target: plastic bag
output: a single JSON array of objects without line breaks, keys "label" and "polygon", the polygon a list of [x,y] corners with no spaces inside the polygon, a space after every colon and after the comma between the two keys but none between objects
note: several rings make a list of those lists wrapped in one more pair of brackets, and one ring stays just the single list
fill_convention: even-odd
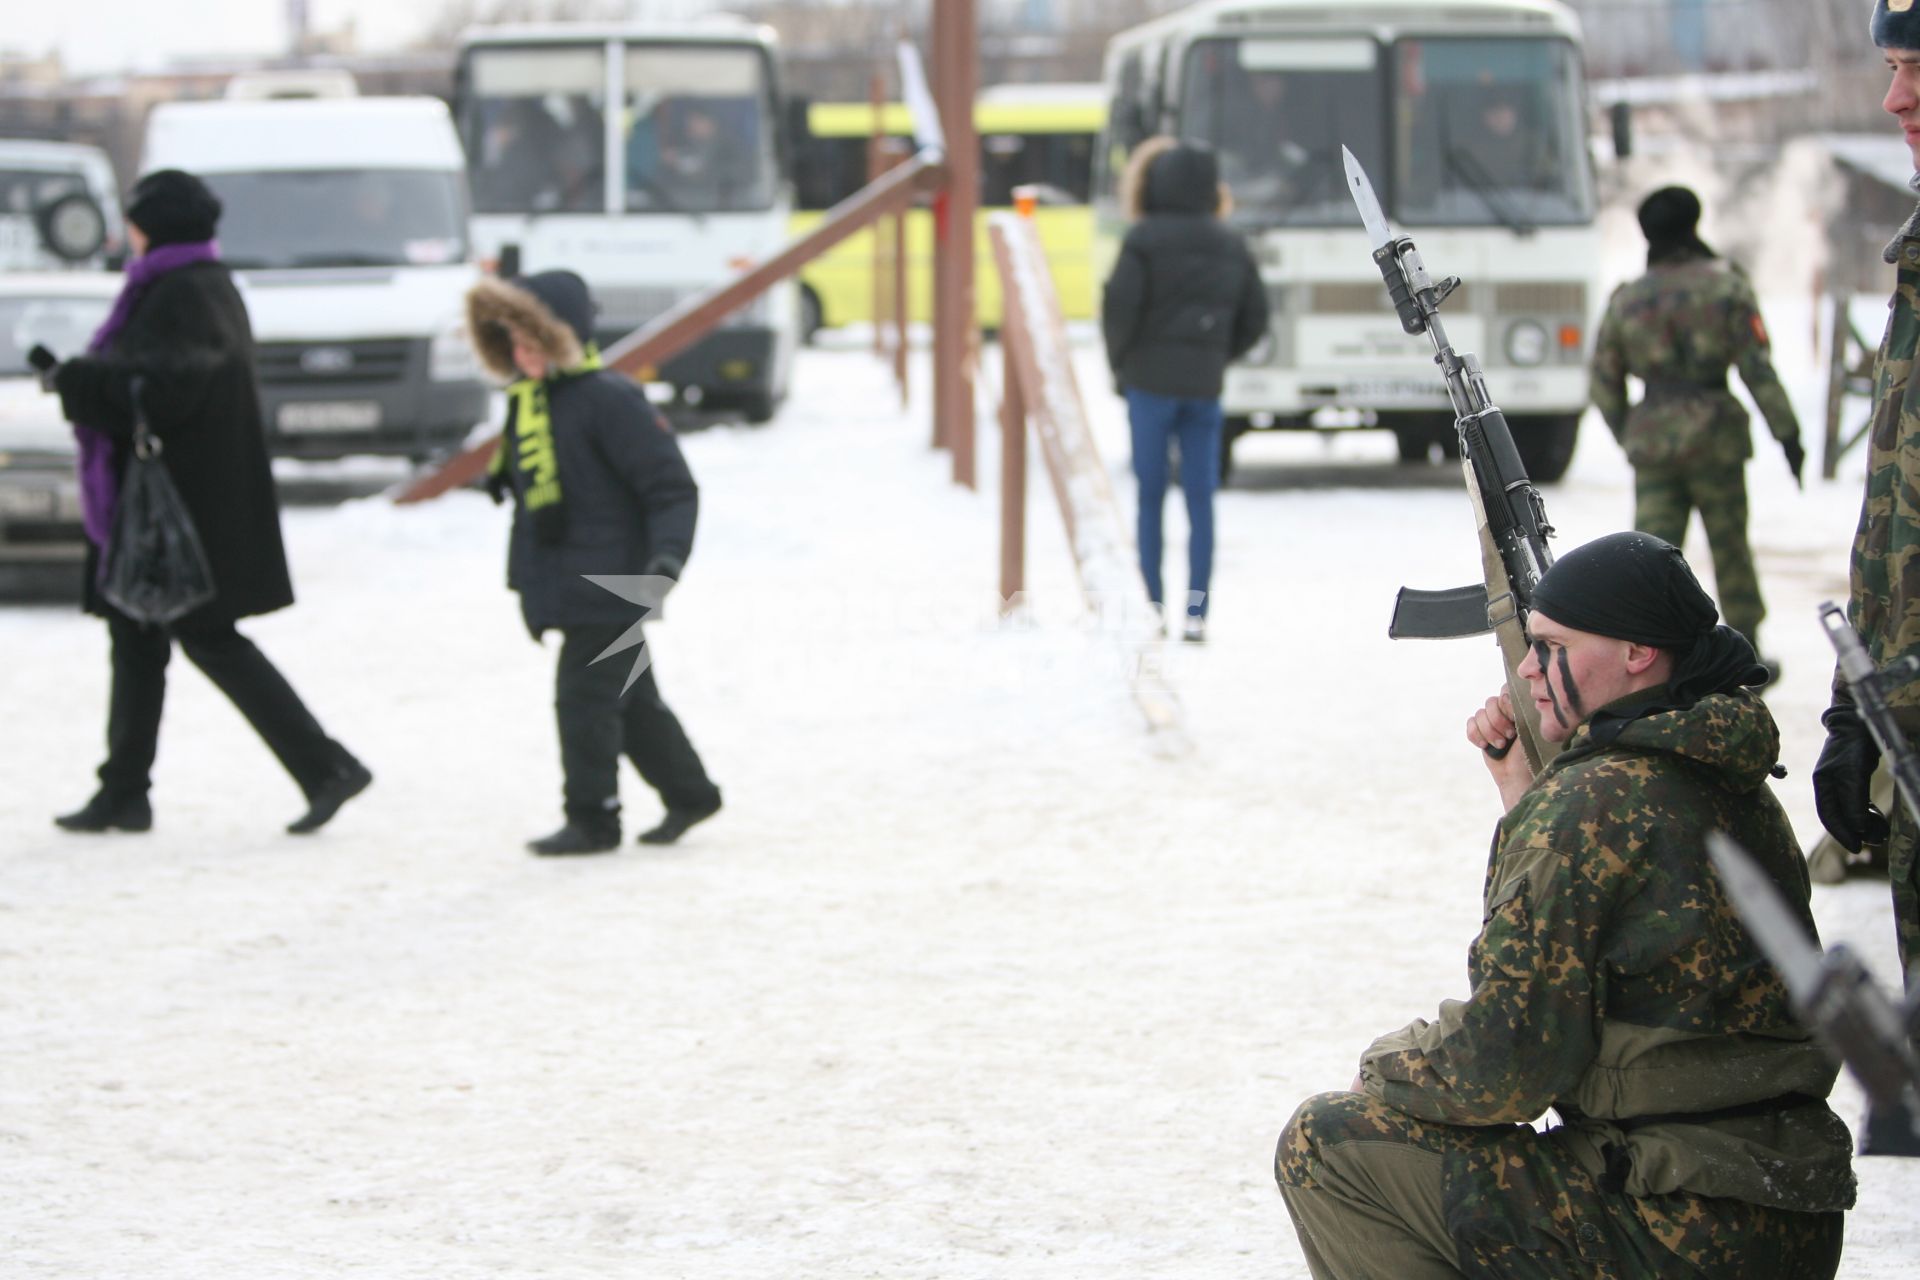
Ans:
[{"label": "plastic bag", "polygon": [[125,616],[144,623],[168,624],[212,600],[217,593],[211,568],[191,516],[162,459],[161,441],[149,429],[140,406],[140,387],[137,381],[132,392],[136,416],[134,450],[123,476],[100,588],[102,596]]}]

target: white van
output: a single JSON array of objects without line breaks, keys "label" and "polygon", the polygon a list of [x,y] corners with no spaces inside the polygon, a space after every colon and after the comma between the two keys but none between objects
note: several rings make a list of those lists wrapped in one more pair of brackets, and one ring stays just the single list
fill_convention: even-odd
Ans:
[{"label": "white van", "polygon": [[99,269],[118,259],[125,246],[113,168],[105,152],[95,146],[30,139],[0,139],[0,271],[44,271],[76,268]]},{"label": "white van", "polygon": [[464,156],[445,105],[429,97],[335,97],[306,99],[194,101],[158,104],[148,118],[141,172],[181,168],[202,178],[224,203],[217,239],[250,309],[270,449],[281,456],[324,458],[373,452],[427,458],[460,442],[487,414],[487,390],[464,329],[464,297],[479,275],[471,254]]}]

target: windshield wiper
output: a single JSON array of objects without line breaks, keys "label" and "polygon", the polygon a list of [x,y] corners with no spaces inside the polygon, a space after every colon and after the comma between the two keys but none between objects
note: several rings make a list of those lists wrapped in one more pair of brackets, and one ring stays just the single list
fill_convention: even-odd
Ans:
[{"label": "windshield wiper", "polygon": [[297,255],[290,259],[288,265],[295,267],[397,267],[407,265],[404,261],[391,255],[377,255],[340,252]]},{"label": "windshield wiper", "polygon": [[1467,183],[1498,221],[1521,237],[1530,236],[1537,228],[1523,220],[1506,205],[1505,201],[1495,194],[1496,185],[1483,165],[1472,153],[1450,145],[1445,151],[1448,167],[1465,179]]}]

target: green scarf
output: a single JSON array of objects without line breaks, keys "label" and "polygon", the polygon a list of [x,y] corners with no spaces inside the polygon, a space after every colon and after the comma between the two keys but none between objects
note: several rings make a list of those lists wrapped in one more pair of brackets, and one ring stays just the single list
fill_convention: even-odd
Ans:
[{"label": "green scarf", "polygon": [[508,385],[508,412],[501,442],[489,463],[490,485],[511,481],[511,487],[532,521],[536,538],[543,543],[561,542],[565,531],[565,507],[549,405],[549,384],[583,375],[603,368],[598,348],[589,343],[581,363],[538,380],[523,377]]}]

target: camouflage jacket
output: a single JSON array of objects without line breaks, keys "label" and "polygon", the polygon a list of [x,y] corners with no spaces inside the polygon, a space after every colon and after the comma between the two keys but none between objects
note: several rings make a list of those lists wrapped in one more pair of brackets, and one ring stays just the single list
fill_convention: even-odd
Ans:
[{"label": "camouflage jacket", "polygon": [[1683,1192],[1799,1211],[1829,1211],[1852,1203],[1849,1132],[1823,1101],[1838,1071],[1793,1020],[1784,986],[1741,927],[1703,851],[1706,832],[1724,829],[1755,855],[1812,933],[1808,877],[1787,818],[1766,783],[1778,753],[1778,730],[1761,701],[1743,692],[1634,720],[1605,748],[1583,726],[1500,823],[1486,880],[1483,926],[1469,953],[1470,996],[1375,1042],[1362,1057],[1363,1091],[1420,1120],[1472,1127],[1530,1122],[1552,1106],[1566,1123],[1567,1144],[1592,1177],[1610,1174],[1635,1198]]},{"label": "camouflage jacket", "polygon": [[[1875,367],[1865,492],[1851,554],[1850,621],[1862,636],[1876,665],[1882,667],[1906,653],[1920,651],[1920,446],[1920,404],[1914,401],[1911,377],[1920,330],[1920,208],[1884,252],[1886,261],[1897,267],[1897,282]],[[1903,727],[1910,735],[1920,735],[1920,681],[1893,690],[1888,696]]]},{"label": "camouflage jacket", "polygon": [[[1708,466],[1737,466],[1753,455],[1748,415],[1727,384],[1728,367],[1737,367],[1776,440],[1798,440],[1800,426],[1771,362],[1769,339],[1752,290],[1744,275],[1720,259],[1697,258],[1659,265],[1614,292],[1599,331],[1590,369],[1590,396],[1635,468],[1680,469]],[[1644,398],[1628,408],[1626,375],[1643,380]]]}]

